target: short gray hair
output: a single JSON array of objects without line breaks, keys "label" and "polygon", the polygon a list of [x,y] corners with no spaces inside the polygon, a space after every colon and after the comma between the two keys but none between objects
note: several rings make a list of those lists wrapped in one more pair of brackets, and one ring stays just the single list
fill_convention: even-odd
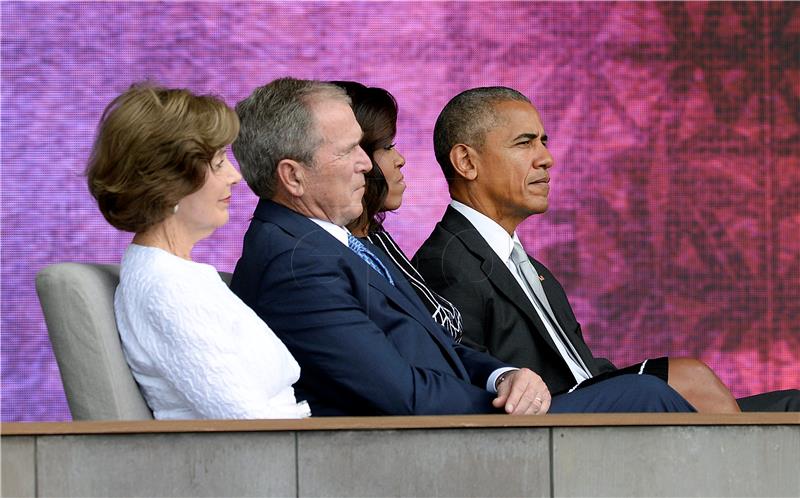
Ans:
[{"label": "short gray hair", "polygon": [[318,81],[287,78],[278,79],[255,89],[250,96],[238,103],[235,109],[241,123],[240,134],[232,145],[233,152],[240,166],[242,174],[253,192],[262,199],[272,198],[276,192],[277,180],[276,170],[280,160],[291,159],[312,166],[314,154],[323,141],[316,126],[313,105],[321,100],[340,100],[350,106],[350,100],[345,91],[334,85]]},{"label": "short gray hair", "polygon": [[438,116],[434,129],[434,153],[449,186],[455,176],[455,170],[450,160],[450,153],[453,147],[458,144],[464,144],[479,148],[483,145],[487,131],[496,124],[496,115],[494,111],[494,106],[499,103],[507,101],[519,101],[531,103],[530,99],[518,91],[507,87],[494,86],[470,89],[460,93],[451,99]]}]

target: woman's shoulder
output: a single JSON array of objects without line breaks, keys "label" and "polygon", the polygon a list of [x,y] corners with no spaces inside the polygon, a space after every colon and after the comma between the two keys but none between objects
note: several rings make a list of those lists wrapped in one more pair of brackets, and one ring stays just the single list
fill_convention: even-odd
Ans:
[{"label": "woman's shoulder", "polygon": [[382,228],[369,233],[366,238],[368,240],[373,244],[389,252],[402,254],[402,250],[388,232]]},{"label": "woman's shoulder", "polygon": [[212,266],[185,260],[166,252],[151,248],[134,248],[123,257],[120,283],[115,296],[115,304],[118,315],[137,316],[151,323],[172,324],[182,324],[178,329],[184,330],[221,327],[228,323],[239,320],[244,314],[243,305],[235,296]]},{"label": "woman's shoulder", "polygon": [[139,292],[143,295],[156,296],[167,294],[191,295],[207,291],[209,287],[217,287],[220,283],[224,285],[215,269],[209,265],[188,261],[160,249],[132,244],[127,250],[122,260],[120,272],[120,284],[123,289]]}]

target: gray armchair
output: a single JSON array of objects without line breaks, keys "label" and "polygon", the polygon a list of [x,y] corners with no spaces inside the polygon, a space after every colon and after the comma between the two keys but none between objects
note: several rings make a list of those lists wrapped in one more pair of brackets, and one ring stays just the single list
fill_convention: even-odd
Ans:
[{"label": "gray armchair", "polygon": [[[152,419],[152,414],[145,402],[124,357],[114,315],[114,293],[119,281],[119,265],[68,263],[59,263],[44,268],[37,274],[36,287],[73,419],[78,420],[125,420]],[[229,283],[231,274],[221,273],[223,279]]]}]

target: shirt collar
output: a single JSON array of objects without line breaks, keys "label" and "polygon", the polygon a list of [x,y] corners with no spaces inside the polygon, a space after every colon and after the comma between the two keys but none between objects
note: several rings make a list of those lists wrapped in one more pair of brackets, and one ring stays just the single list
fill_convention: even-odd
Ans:
[{"label": "shirt collar", "polygon": [[328,221],[315,218],[308,218],[330,234],[339,241],[346,246],[348,246],[348,235],[350,232],[345,228],[337,225]]},{"label": "shirt collar", "polygon": [[468,221],[476,228],[479,233],[486,241],[490,247],[504,263],[509,260],[515,242],[520,242],[516,232],[511,236],[497,223],[492,219],[472,208],[456,200],[451,200],[450,206],[467,218]]}]

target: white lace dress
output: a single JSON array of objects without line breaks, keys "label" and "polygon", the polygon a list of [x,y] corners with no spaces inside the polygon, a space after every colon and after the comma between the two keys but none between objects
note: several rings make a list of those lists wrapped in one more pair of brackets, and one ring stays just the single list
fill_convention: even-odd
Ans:
[{"label": "white lace dress", "polygon": [[299,378],[300,368],[285,346],[265,323],[229,289],[212,266],[185,260],[160,249],[132,244],[126,251],[121,263],[120,282],[115,295],[115,313],[126,359],[156,419],[186,419],[209,418],[221,419],[300,418],[310,415],[306,402],[297,403],[292,386]]}]

